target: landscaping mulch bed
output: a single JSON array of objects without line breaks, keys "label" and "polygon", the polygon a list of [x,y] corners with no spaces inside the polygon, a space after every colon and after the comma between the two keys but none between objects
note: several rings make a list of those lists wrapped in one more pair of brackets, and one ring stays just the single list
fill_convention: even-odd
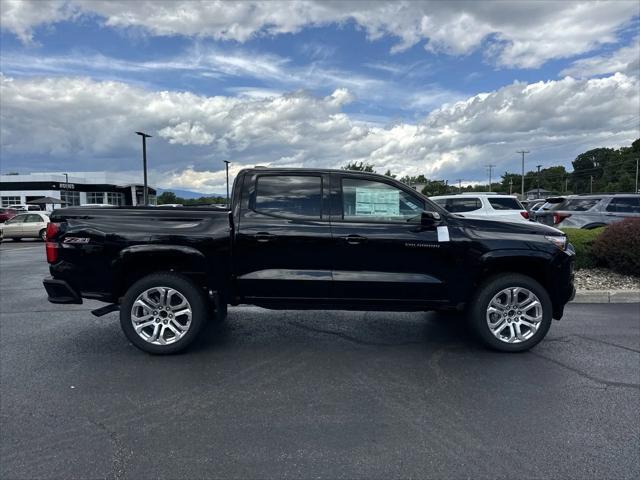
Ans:
[{"label": "landscaping mulch bed", "polygon": [[577,290],[640,290],[640,277],[619,274],[604,268],[591,268],[587,269],[575,270],[575,286]]}]

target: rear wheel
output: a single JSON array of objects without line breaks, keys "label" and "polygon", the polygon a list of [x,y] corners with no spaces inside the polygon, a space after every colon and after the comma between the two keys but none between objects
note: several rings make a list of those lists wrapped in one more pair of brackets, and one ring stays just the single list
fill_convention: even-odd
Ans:
[{"label": "rear wheel", "polygon": [[494,349],[506,352],[516,352],[525,351],[533,347],[545,337],[550,327],[552,319],[552,306],[550,298],[546,290],[536,280],[524,275],[507,273],[488,279],[480,288],[469,308],[469,321],[474,330],[484,344]]},{"label": "rear wheel", "polygon": [[151,354],[170,354],[179,352],[186,348],[194,341],[201,329],[208,315],[206,298],[201,289],[186,277],[173,273],[157,273],[146,276],[131,286],[124,296],[120,311],[121,328],[129,340],[138,348]]},{"label": "rear wheel", "polygon": [[39,237],[42,241],[46,241],[46,229],[41,229],[39,233]]}]

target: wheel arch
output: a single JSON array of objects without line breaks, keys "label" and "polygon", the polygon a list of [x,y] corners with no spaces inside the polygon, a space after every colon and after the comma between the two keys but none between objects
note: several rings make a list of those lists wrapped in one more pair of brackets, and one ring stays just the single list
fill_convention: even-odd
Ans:
[{"label": "wheel arch", "polygon": [[180,245],[135,245],[121,250],[112,263],[113,279],[113,289],[116,298],[121,297],[133,283],[147,275],[159,272],[169,272],[174,271],[190,279],[203,288],[219,288],[220,282],[203,252],[193,247]]}]

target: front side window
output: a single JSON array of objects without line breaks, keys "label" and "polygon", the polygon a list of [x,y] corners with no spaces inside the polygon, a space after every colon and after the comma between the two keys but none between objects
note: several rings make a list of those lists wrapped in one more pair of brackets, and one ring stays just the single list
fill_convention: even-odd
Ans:
[{"label": "front side window", "polygon": [[517,199],[510,197],[496,197],[498,198],[487,197],[488,200],[491,206],[494,210],[524,210],[524,208]]},{"label": "front side window", "polygon": [[610,212],[631,213],[640,213],[640,197],[614,197],[611,201],[607,207],[606,210]]},{"label": "front side window", "polygon": [[27,217],[27,215],[18,215],[10,219],[5,222],[7,224],[12,224],[23,223]]},{"label": "front side window", "polygon": [[253,209],[257,212],[269,215],[294,218],[320,219],[322,214],[322,180],[320,176],[280,175],[264,175],[258,177],[257,181],[255,199]]},{"label": "front side window", "polygon": [[349,221],[405,222],[410,221],[420,222],[420,216],[425,207],[424,201],[398,188],[385,183],[361,179],[342,178],[342,187],[343,219]]}]

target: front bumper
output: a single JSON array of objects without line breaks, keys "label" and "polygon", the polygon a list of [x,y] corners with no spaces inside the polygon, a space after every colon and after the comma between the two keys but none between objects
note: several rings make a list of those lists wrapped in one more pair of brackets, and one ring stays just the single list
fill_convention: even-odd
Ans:
[{"label": "front bumper", "polygon": [[53,278],[54,277],[48,277],[43,280],[43,284],[47,292],[49,302],[57,304],[82,304],[82,299],[79,293],[70,286],[66,281]]}]

